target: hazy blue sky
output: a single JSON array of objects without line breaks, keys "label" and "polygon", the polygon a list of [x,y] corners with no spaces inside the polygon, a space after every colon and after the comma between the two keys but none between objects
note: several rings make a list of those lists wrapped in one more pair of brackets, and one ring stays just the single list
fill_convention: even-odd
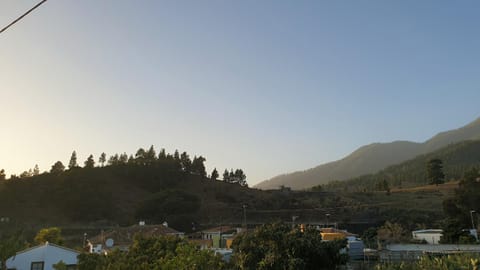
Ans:
[{"label": "hazy blue sky", "polygon": [[[76,150],[82,163],[89,154],[126,152],[133,153],[140,147],[154,146],[172,152],[176,149],[207,157],[207,169],[243,168],[251,185],[281,173],[305,169],[343,157],[363,144],[399,140],[423,141],[438,132],[462,126],[480,116],[480,1],[282,1],[278,0],[204,1],[144,1],[50,0],[0,36],[0,168],[5,168],[8,174],[21,172],[37,164],[45,171],[58,159],[67,164],[72,150]],[[38,1],[1,0],[0,5],[0,26],[4,26]]]}]

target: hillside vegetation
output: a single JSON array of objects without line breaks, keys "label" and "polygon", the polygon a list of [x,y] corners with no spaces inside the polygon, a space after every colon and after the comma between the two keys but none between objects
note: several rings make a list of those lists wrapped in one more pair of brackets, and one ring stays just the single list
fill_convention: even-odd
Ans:
[{"label": "hillside vegetation", "polygon": [[[198,223],[225,220],[240,220],[243,204],[248,203],[251,208],[268,206],[273,206],[270,194],[247,188],[243,183],[245,177],[240,169],[225,174],[226,180],[219,181],[214,176],[207,177],[203,163],[204,157],[196,157],[191,160],[186,153],[170,155],[161,152],[158,158],[152,148],[151,151],[139,151],[136,156],[128,158],[126,154],[112,156],[106,166],[95,167],[92,159],[87,160],[83,168],[77,165],[73,155],[67,170],[58,161],[52,168],[51,172],[40,173],[24,173],[19,177],[13,176],[9,179],[0,181],[0,216],[9,218],[11,222],[41,226],[65,224],[72,226],[76,224],[83,225],[100,225],[105,226],[128,225],[144,220],[148,223],[160,223],[166,221],[181,230],[190,230],[193,223]],[[242,176],[235,178],[240,171]]]},{"label": "hillside vegetation", "polygon": [[451,144],[467,140],[473,140],[480,139],[480,118],[461,128],[440,133],[423,143],[419,143],[404,141],[397,141],[389,143],[376,143],[361,147],[346,157],[340,160],[324,164],[307,170],[281,175],[260,183],[254,187],[265,189],[276,189],[283,185],[296,189],[303,189],[330,182],[331,181],[341,181],[367,174],[375,173],[389,166],[394,165],[413,158],[421,154],[426,154]]},{"label": "hillside vegetation", "polygon": [[461,179],[466,171],[474,167],[480,166],[480,139],[473,141],[466,141],[459,143],[450,145],[428,154],[420,155],[415,158],[387,168],[377,173],[353,178],[349,180],[332,182],[323,186],[328,190],[340,190],[359,191],[368,190],[366,191],[378,190],[378,184],[385,180],[388,184],[390,188],[400,188],[420,186],[428,184],[427,181],[426,170],[427,162],[432,159],[437,158],[443,161],[445,177],[446,181]]}]

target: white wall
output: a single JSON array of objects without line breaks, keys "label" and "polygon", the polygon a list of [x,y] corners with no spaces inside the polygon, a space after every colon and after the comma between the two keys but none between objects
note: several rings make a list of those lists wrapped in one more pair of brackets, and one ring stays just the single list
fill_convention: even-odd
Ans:
[{"label": "white wall", "polygon": [[442,233],[414,233],[413,236],[414,239],[420,240],[424,240],[429,244],[438,244],[442,235]]},{"label": "white wall", "polygon": [[7,268],[13,268],[19,270],[31,270],[31,262],[37,262],[44,261],[44,270],[54,270],[52,266],[62,260],[66,264],[77,264],[77,257],[80,253],[52,245],[46,244],[41,246],[35,247],[24,252],[20,252],[16,255],[9,258],[6,262]]}]

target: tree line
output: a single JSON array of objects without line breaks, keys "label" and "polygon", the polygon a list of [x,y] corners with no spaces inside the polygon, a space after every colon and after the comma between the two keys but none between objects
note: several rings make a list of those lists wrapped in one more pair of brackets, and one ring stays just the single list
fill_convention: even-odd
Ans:
[{"label": "tree line", "polygon": [[[139,148],[134,155],[125,153],[119,154],[118,153],[111,155],[107,160],[107,155],[104,151],[100,155],[97,162],[91,153],[83,163],[83,169],[91,169],[96,167],[119,166],[126,165],[149,166],[153,166],[161,164],[166,165],[175,170],[190,174],[196,175],[213,180],[223,180],[224,182],[238,184],[242,186],[248,186],[245,174],[242,169],[230,170],[225,169],[223,179],[219,179],[219,173],[215,167],[208,176],[205,165],[206,158],[202,156],[194,156],[192,159],[186,151],[181,153],[177,150],[172,153],[167,153],[163,147],[157,155],[153,145],[146,150],[143,148]],[[65,171],[78,169],[82,168],[79,164],[76,151],[73,151],[66,167],[60,160],[54,163],[49,171],[43,173],[59,174]],[[26,170],[19,175],[12,174],[9,179],[11,180],[20,179],[36,176],[40,174],[40,170],[37,164],[33,169]],[[0,169],[0,180],[7,180],[5,169]]]}]

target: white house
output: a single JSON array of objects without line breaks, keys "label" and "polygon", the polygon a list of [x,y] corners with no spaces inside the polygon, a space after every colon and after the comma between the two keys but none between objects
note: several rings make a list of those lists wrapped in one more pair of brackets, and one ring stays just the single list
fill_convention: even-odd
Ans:
[{"label": "white house", "polygon": [[412,238],[418,240],[423,240],[427,242],[429,244],[438,244],[442,235],[443,235],[443,231],[440,229],[428,229],[424,230],[420,230],[414,231],[412,233]]},{"label": "white house", "polygon": [[18,252],[13,256],[7,259],[6,266],[8,270],[54,270],[53,265],[61,261],[67,265],[67,269],[72,270],[77,269],[77,257],[80,253],[74,250],[46,242],[44,245],[37,246]]}]

